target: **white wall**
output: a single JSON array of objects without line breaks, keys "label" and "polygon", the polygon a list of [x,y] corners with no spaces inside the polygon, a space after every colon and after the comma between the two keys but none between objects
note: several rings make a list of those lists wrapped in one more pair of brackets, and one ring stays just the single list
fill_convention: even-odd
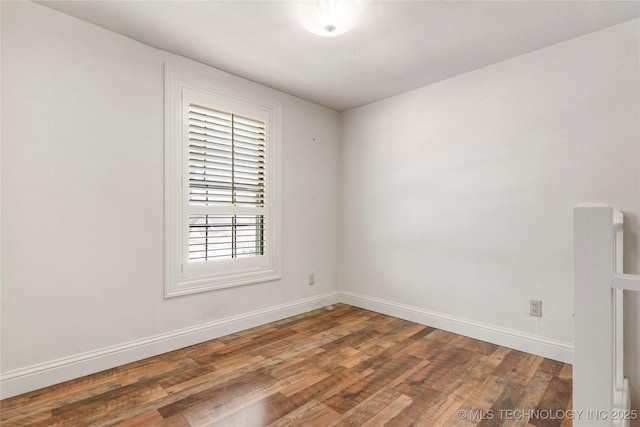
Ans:
[{"label": "white wall", "polygon": [[[2,2],[2,274],[1,355],[3,380],[14,378],[16,383],[3,383],[3,396],[23,391],[34,372],[44,378],[47,368],[56,368],[45,382],[54,382],[168,349],[172,346],[190,344],[211,336],[312,309],[319,303],[337,302],[338,278],[338,113],[150,47],[31,2]],[[283,275],[279,281],[168,299],[163,299],[163,63],[168,62],[206,71],[228,89],[254,91],[282,102]],[[307,286],[308,273],[316,272],[316,286]],[[30,387],[46,385],[34,378]],[[177,331],[180,338],[167,336]]]},{"label": "white wall", "polygon": [[[477,70],[427,87],[342,113],[342,246],[341,291],[359,304],[438,322],[446,327],[550,356],[555,351],[569,362],[572,332],[572,207],[579,202],[602,201],[625,213],[626,273],[640,273],[640,20],[636,20]],[[640,391],[640,325],[637,314],[640,304],[638,298],[628,302],[627,375],[631,377],[636,391]],[[543,300],[543,318],[528,317],[528,299]]]}]

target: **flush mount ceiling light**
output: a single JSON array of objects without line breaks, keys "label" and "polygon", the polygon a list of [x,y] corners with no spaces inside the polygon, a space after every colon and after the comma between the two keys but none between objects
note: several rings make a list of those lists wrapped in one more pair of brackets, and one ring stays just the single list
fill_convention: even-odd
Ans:
[{"label": "flush mount ceiling light", "polygon": [[361,9],[361,2],[354,0],[314,0],[310,1],[304,1],[299,3],[299,17],[304,28],[314,34],[325,37],[334,37],[345,33],[353,28],[357,23]]}]

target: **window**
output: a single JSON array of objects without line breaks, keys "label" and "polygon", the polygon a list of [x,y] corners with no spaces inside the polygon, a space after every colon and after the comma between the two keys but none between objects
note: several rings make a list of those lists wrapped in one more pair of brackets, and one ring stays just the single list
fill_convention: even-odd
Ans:
[{"label": "window", "polygon": [[[226,112],[219,111],[191,102],[183,107],[187,109],[188,137],[188,221],[189,225],[188,244],[188,261],[193,262],[264,255],[265,162],[266,122]],[[220,207],[215,214],[209,214],[210,207]]]},{"label": "window", "polygon": [[165,296],[173,296],[270,280],[279,279],[279,258],[277,249],[279,216],[278,185],[277,177],[279,108],[276,103],[246,94],[223,92],[209,83],[167,67],[165,80],[166,102],[165,181],[166,211],[165,220],[166,236],[165,265],[166,275]]}]

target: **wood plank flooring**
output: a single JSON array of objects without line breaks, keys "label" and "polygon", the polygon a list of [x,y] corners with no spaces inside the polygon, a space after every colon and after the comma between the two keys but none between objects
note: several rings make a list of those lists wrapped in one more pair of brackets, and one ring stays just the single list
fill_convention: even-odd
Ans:
[{"label": "wood plank flooring", "polygon": [[123,426],[127,427],[278,426],[508,426],[567,427],[572,423],[555,412],[571,409],[571,366],[555,361],[339,303],[334,311],[318,310],[294,317],[1,401],[1,427],[28,426]]}]

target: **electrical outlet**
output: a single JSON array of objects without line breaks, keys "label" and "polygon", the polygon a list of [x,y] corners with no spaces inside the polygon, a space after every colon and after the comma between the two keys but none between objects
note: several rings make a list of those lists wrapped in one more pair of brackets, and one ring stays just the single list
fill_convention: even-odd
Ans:
[{"label": "electrical outlet", "polygon": [[310,285],[310,286],[315,284],[315,273],[310,273],[308,277],[308,285]]},{"label": "electrical outlet", "polygon": [[542,301],[540,300],[530,300],[530,310],[529,315],[531,316],[538,317],[542,317]]}]

